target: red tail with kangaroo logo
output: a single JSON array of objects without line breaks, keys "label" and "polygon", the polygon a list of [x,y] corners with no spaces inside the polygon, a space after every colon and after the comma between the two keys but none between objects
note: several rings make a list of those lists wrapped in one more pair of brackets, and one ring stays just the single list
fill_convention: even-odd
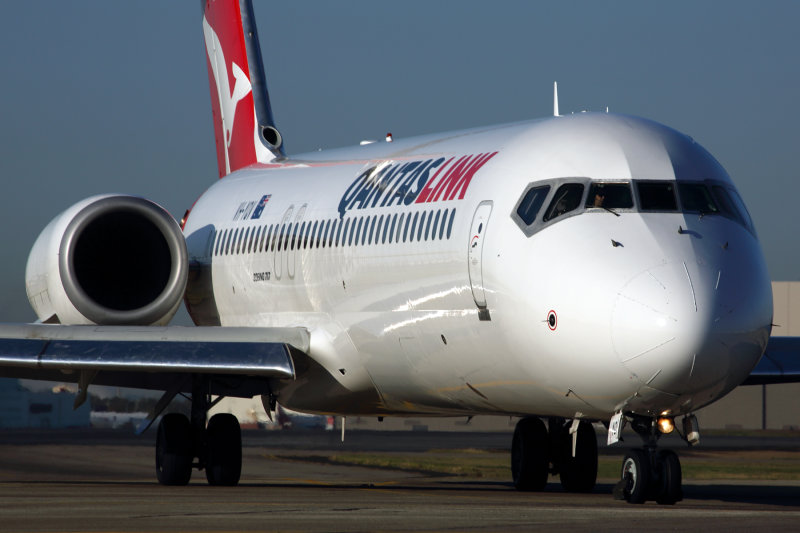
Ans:
[{"label": "red tail with kangaroo logo", "polygon": [[252,4],[250,0],[204,0],[203,34],[205,39],[219,171],[221,177],[257,162],[267,162],[284,156],[281,137],[274,125],[271,113],[258,40],[253,19]]}]

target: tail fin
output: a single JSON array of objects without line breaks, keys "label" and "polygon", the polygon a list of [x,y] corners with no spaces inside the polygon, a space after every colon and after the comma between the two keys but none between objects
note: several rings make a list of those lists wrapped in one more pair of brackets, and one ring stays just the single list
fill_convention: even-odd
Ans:
[{"label": "tail fin", "polygon": [[211,97],[220,177],[257,162],[266,162],[285,156],[281,136],[275,127],[268,96],[259,43],[256,31],[251,0],[203,0],[203,30],[206,47]]}]

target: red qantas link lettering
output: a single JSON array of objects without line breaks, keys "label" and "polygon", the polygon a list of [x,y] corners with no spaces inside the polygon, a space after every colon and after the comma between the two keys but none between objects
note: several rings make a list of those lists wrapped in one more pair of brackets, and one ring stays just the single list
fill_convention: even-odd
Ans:
[{"label": "red qantas link lettering", "polygon": [[342,218],[350,209],[358,209],[457,200],[463,199],[476,172],[498,152],[485,153],[446,158],[432,158],[420,161],[395,162],[385,161],[362,172],[348,188],[340,200],[338,211]]}]

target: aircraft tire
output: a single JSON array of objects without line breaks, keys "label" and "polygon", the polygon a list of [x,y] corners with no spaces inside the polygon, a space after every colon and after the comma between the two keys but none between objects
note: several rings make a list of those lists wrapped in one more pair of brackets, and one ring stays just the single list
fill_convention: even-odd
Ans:
[{"label": "aircraft tire", "polygon": [[572,457],[572,439],[569,433],[562,443],[567,449],[562,451],[563,463],[559,465],[560,478],[562,486],[568,492],[586,493],[592,491],[596,483],[598,464],[598,453],[595,429],[590,422],[582,421],[578,427],[576,450],[576,456]]},{"label": "aircraft tire", "polygon": [[631,449],[624,457],[621,474],[626,483],[624,491],[624,497],[627,502],[635,504],[641,504],[646,501],[652,476],[650,463],[648,455],[646,451],[641,449]]},{"label": "aircraft tire", "polygon": [[171,413],[163,416],[158,428],[156,447],[156,470],[159,483],[163,485],[188,485],[192,472],[193,451],[191,435],[191,428],[188,418],[184,415],[177,413]]},{"label": "aircraft tire", "polygon": [[536,417],[528,417],[520,420],[517,424],[513,435],[511,461],[512,475],[515,488],[521,491],[540,491],[544,489],[547,483],[549,464],[549,443],[547,430],[543,421]]},{"label": "aircraft tire", "polygon": [[671,450],[661,450],[658,455],[661,472],[662,484],[660,494],[656,499],[657,503],[664,505],[673,505],[677,502],[682,500],[682,475],[680,462],[676,453]]},{"label": "aircraft tire", "polygon": [[226,413],[220,413],[211,417],[208,424],[206,436],[207,440],[207,447],[206,476],[209,484],[216,486],[234,486],[238,484],[241,472],[242,454],[241,431],[238,420],[234,415]]}]

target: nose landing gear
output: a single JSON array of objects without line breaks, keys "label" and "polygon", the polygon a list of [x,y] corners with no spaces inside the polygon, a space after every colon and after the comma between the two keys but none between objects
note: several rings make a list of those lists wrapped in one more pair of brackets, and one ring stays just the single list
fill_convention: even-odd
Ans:
[{"label": "nose landing gear", "polygon": [[657,441],[661,434],[658,430],[656,420],[645,417],[633,417],[631,426],[644,441],[644,447],[630,450],[624,457],[621,473],[621,479],[614,488],[613,492],[615,499],[625,500],[630,503],[641,504],[648,500],[655,500],[658,504],[671,505],[682,500],[682,475],[680,462],[676,453],[671,450],[658,450]]}]

